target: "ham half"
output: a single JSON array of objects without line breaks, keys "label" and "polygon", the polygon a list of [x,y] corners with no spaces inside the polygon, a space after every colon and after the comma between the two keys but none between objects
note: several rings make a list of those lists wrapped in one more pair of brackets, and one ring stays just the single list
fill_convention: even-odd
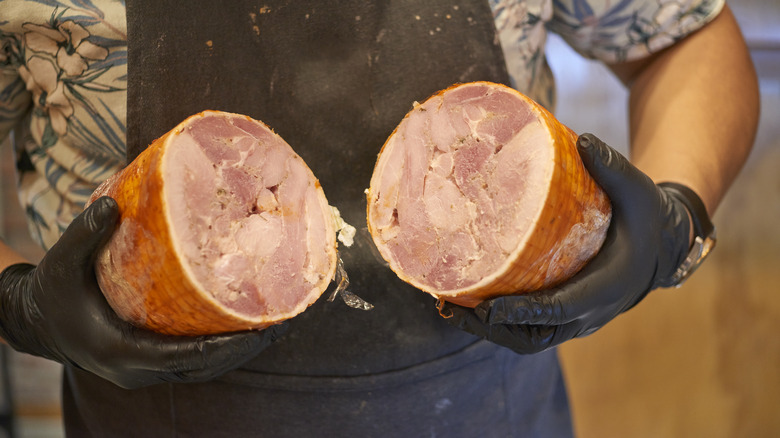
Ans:
[{"label": "ham half", "polygon": [[92,196],[92,200],[107,194],[118,202],[121,215],[119,226],[97,257],[96,268],[99,284],[110,305],[124,319],[138,326],[167,334],[194,335],[263,328],[297,315],[318,299],[333,278],[337,263],[336,238],[332,213],[319,183],[305,163],[284,140],[262,123],[245,116],[207,110],[189,118],[155,141],[128,166],[101,185]]},{"label": "ham half", "polygon": [[401,279],[438,298],[458,304],[472,307],[488,298],[545,289],[565,281],[583,267],[602,246],[611,217],[611,208],[608,198],[586,171],[575,147],[577,135],[531,99],[506,86],[485,82],[475,82],[451,87],[414,106],[387,140],[379,155],[368,191],[368,226],[379,252]]}]

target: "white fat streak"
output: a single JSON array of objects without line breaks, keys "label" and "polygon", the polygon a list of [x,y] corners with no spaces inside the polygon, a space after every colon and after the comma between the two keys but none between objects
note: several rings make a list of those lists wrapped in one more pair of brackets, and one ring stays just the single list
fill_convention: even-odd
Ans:
[{"label": "white fat streak", "polygon": [[352,226],[343,220],[337,207],[333,206],[330,206],[333,216],[335,227],[338,234],[338,240],[347,247],[351,247],[354,242],[354,237],[356,233],[356,228]]}]

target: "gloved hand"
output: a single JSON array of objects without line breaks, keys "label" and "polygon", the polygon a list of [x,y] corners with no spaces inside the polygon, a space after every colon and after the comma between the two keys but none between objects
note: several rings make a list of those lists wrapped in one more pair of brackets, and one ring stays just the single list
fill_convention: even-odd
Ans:
[{"label": "gloved hand", "polygon": [[597,255],[575,276],[558,287],[525,295],[505,296],[481,302],[474,310],[447,303],[441,309],[442,315],[453,314],[447,320],[455,326],[521,353],[537,353],[573,338],[590,334],[639,302],[653,289],[673,285],[672,276],[688,254],[690,225],[687,209],[672,191],[657,185],[620,154],[591,134],[584,134],[578,138],[578,148],[586,168],[609,196],[613,206],[613,216],[604,244]]},{"label": "gloved hand", "polygon": [[59,240],[45,255],[37,267],[29,264],[14,264],[0,273],[0,336],[15,349],[89,371],[125,388],[136,388],[162,382],[185,382],[209,380],[238,366],[260,352],[281,334],[283,326],[274,326],[265,330],[212,336],[182,337],[164,335],[138,328],[120,319],[110,307],[99,289],[94,272],[94,262],[97,251],[111,236],[118,218],[118,206],[112,198],[104,197],[97,200],[75,219]]}]

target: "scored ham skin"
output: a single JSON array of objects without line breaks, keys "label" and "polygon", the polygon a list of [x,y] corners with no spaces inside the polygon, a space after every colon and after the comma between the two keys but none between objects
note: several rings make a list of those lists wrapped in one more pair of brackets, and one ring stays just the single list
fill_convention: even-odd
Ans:
[{"label": "scored ham skin", "polygon": [[577,135],[534,101],[506,86],[485,82],[452,85],[413,107],[390,136],[380,152],[367,194],[368,226],[379,252],[401,279],[438,298],[468,307],[497,296],[530,292],[555,286],[574,275],[598,252],[605,238],[611,217],[611,206],[606,195],[585,170],[576,148]]},{"label": "scored ham skin", "polygon": [[305,163],[284,140],[263,124],[246,116],[216,111],[205,111],[187,119],[154,142],[124,169],[104,182],[92,195],[91,202],[104,194],[116,199],[120,209],[120,223],[108,243],[97,255],[96,271],[99,284],[110,305],[120,317],[138,326],[166,334],[183,335],[201,335],[264,328],[297,315],[318,299],[333,278],[336,268],[336,235],[331,210],[319,183]]}]

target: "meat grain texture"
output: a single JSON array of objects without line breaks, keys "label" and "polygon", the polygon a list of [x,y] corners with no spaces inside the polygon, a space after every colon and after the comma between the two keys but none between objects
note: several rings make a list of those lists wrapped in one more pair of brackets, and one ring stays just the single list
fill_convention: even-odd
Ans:
[{"label": "meat grain texture", "polygon": [[603,243],[611,216],[609,199],[586,171],[576,149],[577,135],[531,99],[506,86],[485,82],[475,82],[451,87],[414,106],[387,140],[379,155],[368,191],[368,227],[381,254],[401,279],[438,298],[471,307],[488,298],[545,289],[565,281],[582,268],[597,252]]},{"label": "meat grain texture", "polygon": [[332,279],[336,268],[336,236],[331,210],[319,183],[305,163],[283,139],[262,123],[245,116],[215,111],[206,111],[189,118],[158,139],[124,169],[101,185],[92,196],[92,201],[105,194],[114,198],[120,207],[120,222],[110,240],[97,256],[96,269],[99,284],[110,305],[124,319],[142,327],[163,333],[179,335],[195,335],[264,328],[301,313],[322,294]]}]

